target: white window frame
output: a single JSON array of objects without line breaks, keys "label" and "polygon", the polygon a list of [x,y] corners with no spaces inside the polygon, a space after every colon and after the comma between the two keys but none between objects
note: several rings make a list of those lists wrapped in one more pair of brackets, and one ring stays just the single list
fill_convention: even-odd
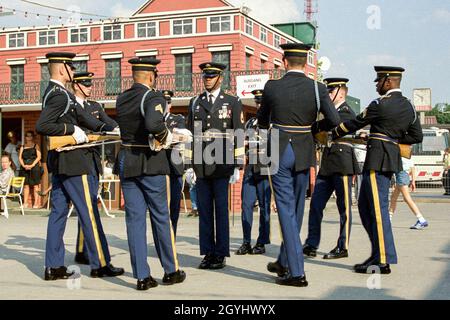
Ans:
[{"label": "white window frame", "polygon": [[[251,19],[247,18],[245,20],[245,33],[251,36],[253,36],[254,30],[254,23]],[[252,31],[251,33],[247,32],[247,27],[250,22],[251,26],[251,31]]]},{"label": "white window frame", "polygon": [[[110,42],[124,40],[124,24],[108,24],[106,25],[102,25],[102,40],[105,42]],[[113,32],[114,34],[113,28],[111,30],[111,38],[110,40],[106,40],[105,37],[105,27],[110,27],[114,27],[115,26],[120,26],[121,35],[120,39],[113,39]]]},{"label": "white window frame", "polygon": [[[153,39],[159,37],[159,21],[141,21],[135,23],[135,39]],[[148,36],[147,31],[147,26],[146,29],[146,36],[144,37],[139,37],[138,28],[139,24],[151,24],[149,23],[154,23],[155,25],[155,36],[151,37]]]},{"label": "white window frame", "polygon": [[[222,33],[229,32],[233,31],[233,25],[234,21],[233,16],[229,15],[220,15],[216,16],[212,16],[208,17],[208,22],[207,20],[208,26],[207,28],[208,32],[209,33]],[[214,18],[219,18],[219,22],[214,22],[217,23],[219,24],[220,31],[211,31],[211,20]],[[222,19],[225,18],[229,18],[229,22],[230,26],[229,30],[225,30],[227,31],[222,30]]]},{"label": "white window frame", "polygon": [[[274,47],[276,48],[280,48],[281,40],[281,36],[278,34],[274,33],[273,44]],[[276,39],[278,39],[278,44],[276,43]]]},{"label": "white window frame", "polygon": [[[22,48],[27,47],[27,33],[25,32],[15,32],[17,33],[12,33],[8,34],[7,45],[8,48]],[[19,35],[22,34],[23,36],[24,45],[22,46],[17,46],[17,35]],[[16,46],[10,46],[10,38],[12,35],[16,35]]]},{"label": "white window frame", "polygon": [[[178,19],[174,19],[170,20],[171,36],[188,36],[195,35],[196,33],[196,29],[197,19],[195,18],[176,18]],[[192,33],[184,33],[183,26],[184,28],[184,22],[182,25],[183,34],[175,34],[174,31],[174,26],[176,21],[182,21],[185,20],[191,20],[192,22]]]},{"label": "white window frame", "polygon": [[[38,47],[49,47],[53,46],[58,45],[59,31],[60,30],[42,30],[36,32],[36,43]],[[41,45],[40,42],[40,33],[42,32],[46,32],[47,34],[47,43]],[[54,32],[55,36],[55,43],[53,44],[48,44],[48,33],[50,32]]]},{"label": "white window frame", "polygon": [[[90,34],[91,32],[90,27],[84,26],[82,27],[74,28],[70,28],[68,31],[68,42],[71,43],[81,43],[85,44],[86,43],[90,43]],[[80,30],[82,29],[86,29],[87,31],[87,41],[83,42],[79,41],[77,42],[72,42],[72,31],[77,30],[78,30],[78,39],[80,40]]]},{"label": "white window frame", "polygon": [[[268,43],[268,30],[264,27],[261,25],[260,26],[260,35],[259,40],[263,42],[264,43]],[[265,36],[265,39],[263,39],[263,36]]]},{"label": "white window frame", "polygon": [[314,58],[315,60],[315,54],[314,52],[310,50],[308,53],[307,60],[307,64],[310,66],[315,67]]}]

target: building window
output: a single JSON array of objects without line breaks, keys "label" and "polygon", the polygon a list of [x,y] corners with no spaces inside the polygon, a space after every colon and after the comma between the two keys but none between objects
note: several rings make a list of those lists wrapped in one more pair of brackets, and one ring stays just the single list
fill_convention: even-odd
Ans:
[{"label": "building window", "polygon": [[106,59],[105,87],[105,91],[106,95],[117,95],[121,93],[121,59]]},{"label": "building window", "polygon": [[266,29],[262,27],[261,26],[260,36],[260,40],[264,42],[267,42],[267,29]]},{"label": "building window", "polygon": [[10,34],[9,37],[9,48],[13,48],[24,47],[25,45],[25,33],[17,33],[13,34]]},{"label": "building window", "polygon": [[41,71],[40,86],[40,90],[41,98],[43,97],[46,89],[49,83],[50,77],[50,75],[47,63],[43,63],[42,65],[41,63]]},{"label": "building window", "polygon": [[246,19],[246,33],[250,35],[253,35],[253,21],[252,21],[248,19]]},{"label": "building window", "polygon": [[231,71],[230,66],[230,53],[229,51],[226,51],[222,52],[213,52],[212,55],[212,61],[214,62],[223,64],[227,66],[226,70],[224,71],[224,75],[223,88],[226,89],[230,89],[230,83],[231,85],[230,76]]},{"label": "building window", "polygon": [[70,34],[70,39],[71,43],[83,43],[88,42],[88,28],[81,28],[77,29],[71,29]]},{"label": "building window", "polygon": [[76,69],[76,72],[87,72],[88,70],[87,65],[87,61],[74,61],[73,64]]},{"label": "building window", "polygon": [[179,35],[192,34],[193,32],[193,20],[191,19],[185,19],[181,20],[174,20],[173,23],[173,34],[175,35]]},{"label": "building window", "polygon": [[314,59],[315,57],[314,52],[310,51],[308,53],[308,64],[312,66],[315,66]]},{"label": "building window", "polygon": [[229,16],[222,16],[220,17],[211,17],[210,20],[210,31],[213,32],[222,32],[231,31],[231,17]]},{"label": "building window", "polygon": [[17,65],[15,66],[11,66],[11,89],[10,93],[12,101],[13,100],[19,100],[24,98],[24,65]]},{"label": "building window", "polygon": [[137,34],[138,38],[148,38],[155,37],[157,36],[156,23],[157,22],[149,22],[145,23],[138,23],[137,26]]},{"label": "building window", "polygon": [[39,34],[39,45],[41,46],[48,45],[52,45],[56,44],[56,34],[55,30],[52,30],[48,31],[40,31]]},{"label": "building window", "polygon": [[279,48],[281,42],[280,35],[275,34],[274,37],[274,46],[275,48]]},{"label": "building window", "polygon": [[175,56],[176,90],[179,91],[192,91],[192,54],[182,54]]},{"label": "building window", "polygon": [[315,80],[315,74],[313,73],[308,73],[308,77],[314,80]]},{"label": "building window", "polygon": [[266,60],[261,59],[261,70],[266,70]]},{"label": "building window", "polygon": [[107,25],[109,26],[104,26],[103,33],[103,38],[105,41],[112,40],[118,40],[122,39],[122,26],[120,25]]},{"label": "building window", "polygon": [[250,54],[246,54],[246,71],[252,70],[251,69],[251,56]]}]

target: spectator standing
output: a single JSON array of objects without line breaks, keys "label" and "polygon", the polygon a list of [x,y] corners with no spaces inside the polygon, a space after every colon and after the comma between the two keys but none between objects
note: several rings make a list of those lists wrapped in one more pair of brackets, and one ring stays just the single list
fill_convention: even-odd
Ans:
[{"label": "spectator standing", "polygon": [[24,145],[20,147],[19,154],[19,161],[21,165],[20,176],[25,177],[24,196],[24,207],[28,208],[29,199],[30,193],[33,193],[34,202],[33,207],[34,209],[40,208],[40,200],[38,192],[40,191],[41,173],[41,168],[40,164],[41,158],[41,154],[39,146],[34,142],[35,134],[31,131],[27,131],[25,137],[25,141]]},{"label": "spectator standing", "polygon": [[[395,174],[396,185],[393,192],[391,196],[390,208],[389,210],[391,221],[397,206],[397,202],[400,192],[403,196],[404,200],[407,204],[417,219],[417,222],[409,229],[421,230],[428,227],[428,222],[423,216],[420,210],[415,203],[412,198],[409,191],[409,185],[413,193],[416,189],[415,180],[415,171],[414,164],[411,159],[402,158],[402,162],[403,170]],[[411,173],[412,180],[409,178]]]},{"label": "spectator standing", "polygon": [[17,139],[16,135],[13,131],[9,131],[11,132],[8,132],[7,136],[10,142],[7,145],[4,151],[10,155],[13,162],[15,166],[15,173],[18,174],[18,171],[20,167],[18,152],[21,142]]},{"label": "spectator standing", "polygon": [[450,196],[450,148],[446,148],[445,151],[443,158],[444,167],[443,178],[443,184],[445,191],[444,195],[446,196]]}]

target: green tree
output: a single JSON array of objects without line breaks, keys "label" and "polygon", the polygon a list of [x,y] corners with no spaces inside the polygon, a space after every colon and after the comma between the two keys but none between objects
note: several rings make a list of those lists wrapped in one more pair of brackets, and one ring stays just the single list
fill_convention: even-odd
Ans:
[{"label": "green tree", "polygon": [[450,104],[446,103],[444,104],[437,104],[432,110],[432,111],[426,113],[426,116],[435,116],[439,124],[450,124]]}]

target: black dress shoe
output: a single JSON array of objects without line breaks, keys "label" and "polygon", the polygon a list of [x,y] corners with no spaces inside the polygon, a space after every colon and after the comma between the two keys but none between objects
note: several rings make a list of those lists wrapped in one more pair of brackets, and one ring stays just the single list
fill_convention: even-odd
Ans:
[{"label": "black dress shoe", "polygon": [[317,249],[307,244],[305,244],[303,248],[303,254],[309,257],[316,257],[317,253]]},{"label": "black dress shoe", "polygon": [[167,285],[172,285],[177,283],[181,283],[186,279],[186,275],[184,271],[180,270],[170,274],[165,274],[163,278],[163,283]]},{"label": "black dress shoe", "polygon": [[83,253],[76,253],[75,258],[76,259],[74,259],[77,264],[89,265],[90,264],[88,258],[87,259]]},{"label": "black dress shoe", "polygon": [[67,271],[67,267],[63,266],[62,266],[58,268],[46,268],[45,271],[45,279],[46,281],[50,281],[62,279],[68,279],[75,274],[74,272],[68,273]]},{"label": "black dress shoe", "polygon": [[277,277],[276,282],[278,285],[291,286],[300,287],[304,287],[308,286],[308,283],[305,276],[301,276],[297,277],[288,277],[278,278]]},{"label": "black dress shoe", "polygon": [[215,257],[211,262],[209,269],[214,270],[223,269],[226,265],[226,261],[225,257]]},{"label": "black dress shoe", "polygon": [[211,263],[214,258],[212,255],[206,255],[202,261],[199,266],[199,269],[210,269]]},{"label": "black dress shoe", "polygon": [[261,244],[256,244],[253,248],[251,252],[251,254],[258,255],[264,254],[266,252],[265,249],[265,245]]},{"label": "black dress shoe", "polygon": [[361,265],[358,267],[355,266],[355,272],[364,274],[371,273],[378,273],[379,270],[379,274],[390,274],[391,272],[390,265],[388,264],[368,264],[366,265]]},{"label": "black dress shoe", "polygon": [[344,258],[348,257],[348,250],[342,249],[341,250],[338,246],[328,253],[329,254],[324,255],[323,259],[337,259]]},{"label": "black dress shoe", "polygon": [[110,264],[106,266],[98,269],[92,269],[90,274],[92,278],[112,277],[120,276],[120,275],[124,274],[124,269],[122,268],[116,268],[111,264]]},{"label": "black dress shoe", "polygon": [[374,257],[371,256],[362,263],[354,265],[353,269],[355,269],[353,270],[359,269],[364,266],[369,266],[367,265],[375,264],[376,262],[374,258]]},{"label": "black dress shoe", "polygon": [[237,251],[236,250],[236,255],[243,255],[250,254],[252,251],[251,245],[248,243],[243,243]]},{"label": "black dress shoe", "polygon": [[139,279],[137,282],[137,290],[141,291],[148,290],[151,288],[157,287],[158,286],[158,282],[155,280],[150,276],[150,277],[143,279]]},{"label": "black dress shoe", "polygon": [[267,268],[268,271],[272,273],[276,273],[278,276],[279,277],[284,277],[288,273],[288,269],[284,267],[277,261],[276,262],[272,262],[268,263]]}]

